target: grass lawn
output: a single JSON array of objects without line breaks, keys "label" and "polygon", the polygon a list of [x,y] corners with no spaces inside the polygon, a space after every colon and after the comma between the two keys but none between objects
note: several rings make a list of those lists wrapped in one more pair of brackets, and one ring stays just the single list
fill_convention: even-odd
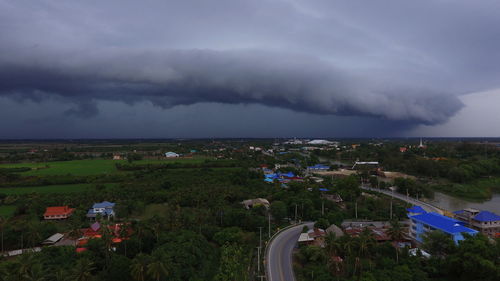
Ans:
[{"label": "grass lawn", "polygon": [[[11,195],[15,195],[31,193],[35,192],[44,194],[57,193],[66,193],[81,192],[93,186],[93,184],[69,184],[67,185],[50,185],[46,186],[26,187],[16,187],[0,188],[0,193]],[[103,184],[107,187],[114,184]]]},{"label": "grass lawn", "polygon": [[16,209],[16,206],[4,205],[2,206],[0,206],[0,216],[5,217],[11,217],[14,213]]},{"label": "grass lawn", "polygon": [[[32,175],[36,176],[51,175],[62,175],[71,174],[77,176],[97,175],[118,173],[121,172],[117,170],[115,164],[119,163],[124,164],[129,163],[125,160],[97,159],[93,159],[89,160],[84,160],[62,161],[39,163],[25,163],[5,164],[1,164],[0,168],[9,168],[28,167],[33,169],[30,171],[22,172],[23,175]],[[132,164],[149,164],[172,163],[178,162],[179,163],[202,163],[207,158],[201,157],[197,157],[195,158],[183,158],[161,159],[151,159],[135,161]]]}]

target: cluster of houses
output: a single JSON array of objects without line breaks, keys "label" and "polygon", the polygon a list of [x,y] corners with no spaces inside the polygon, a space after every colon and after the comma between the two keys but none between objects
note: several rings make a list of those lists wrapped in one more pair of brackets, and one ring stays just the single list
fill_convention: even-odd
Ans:
[{"label": "cluster of houses", "polygon": [[[83,252],[87,250],[86,246],[91,239],[100,239],[103,237],[103,233],[105,229],[98,221],[91,224],[89,228],[85,228],[81,230],[82,236],[77,240],[76,245],[76,252],[78,253]],[[132,232],[131,228],[127,225],[123,223],[116,223],[114,224],[106,225],[112,244],[115,245],[120,243],[124,240],[128,240]],[[113,245],[112,250],[116,249]]]},{"label": "cluster of houses", "polygon": [[[95,203],[88,211],[85,217],[92,219],[96,219],[97,216],[101,216],[103,218],[109,219],[114,217],[115,213],[114,209],[115,203],[105,201],[99,203]],[[45,220],[61,220],[69,218],[73,213],[75,209],[68,206],[56,206],[54,207],[47,207],[43,215]]]},{"label": "cluster of houses", "polygon": [[[65,239],[64,234],[56,233],[41,243],[47,245],[77,245],[76,251],[81,252],[87,249],[83,246],[91,239],[102,237],[102,229],[100,224],[98,218],[109,220],[115,217],[115,203],[104,201],[98,203],[94,203],[92,207],[87,211],[86,216],[88,218],[95,221],[89,228],[81,229],[80,231],[82,236],[76,240],[77,241],[67,238]],[[43,216],[45,220],[63,220],[68,218],[74,213],[75,209],[68,206],[55,206],[53,207],[47,207]],[[127,237],[123,237],[123,232],[119,230],[123,227],[123,224],[116,223],[108,226],[110,232],[112,236],[112,243],[120,243],[123,239],[127,239]]]},{"label": "cluster of houses", "polygon": [[276,181],[280,183],[285,184],[293,181],[302,182],[304,179],[301,177],[296,176],[293,172],[284,173],[276,172],[273,170],[268,168],[268,167],[264,165],[261,167],[264,174],[264,181],[268,183],[272,183]]}]

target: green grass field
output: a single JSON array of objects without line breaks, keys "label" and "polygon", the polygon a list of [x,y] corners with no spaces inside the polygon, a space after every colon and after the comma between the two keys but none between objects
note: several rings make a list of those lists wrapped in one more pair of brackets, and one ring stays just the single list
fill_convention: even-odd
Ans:
[{"label": "green grass field", "polygon": [[4,206],[0,206],[0,216],[5,217],[9,217],[13,216],[14,213],[16,209],[16,206],[6,205],[2,205]]},{"label": "green grass field", "polygon": [[[98,175],[118,173],[121,172],[116,169],[115,163],[125,164],[129,163],[125,160],[96,159],[94,160],[85,160],[63,161],[40,163],[25,163],[5,164],[1,164],[0,168],[14,168],[25,167],[32,168],[32,171],[22,172],[23,175],[32,175],[36,176],[51,175],[62,175],[71,174],[77,176]],[[201,157],[195,157],[197,158],[159,159],[160,160],[152,159],[134,161],[133,164],[150,164],[173,163],[202,163],[207,158]]]},{"label": "green grass field", "polygon": [[[95,185],[92,184],[70,184],[66,185],[54,185],[31,187],[16,187],[0,188],[0,193],[11,195],[16,195],[32,193],[50,194],[51,193],[68,193],[81,192],[86,190]],[[108,187],[114,184],[103,184]]]}]

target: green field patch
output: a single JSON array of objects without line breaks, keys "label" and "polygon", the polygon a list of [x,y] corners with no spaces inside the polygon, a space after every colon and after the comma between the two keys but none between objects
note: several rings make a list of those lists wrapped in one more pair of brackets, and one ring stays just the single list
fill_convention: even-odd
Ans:
[{"label": "green field patch", "polygon": [[0,206],[0,216],[5,217],[9,217],[13,216],[16,210],[16,206],[6,205],[2,205],[4,206]]},{"label": "green field patch", "polygon": [[[82,192],[96,185],[94,184],[70,184],[66,185],[49,185],[45,186],[23,187],[14,187],[0,188],[0,193],[11,195],[16,195],[34,193],[46,194],[59,193],[69,193]],[[111,184],[107,183],[109,184],[104,184],[105,188],[115,184]]]},{"label": "green field patch", "polygon": [[[115,165],[118,163],[123,164],[129,164],[129,162],[125,160],[97,159],[92,159],[88,160],[58,161],[53,162],[35,163],[25,163],[1,164],[0,168],[23,168],[21,167],[31,168],[31,170],[19,173],[25,175],[41,176],[48,175],[64,175],[69,174],[77,176],[100,175],[119,173],[123,172],[118,170]],[[202,157],[197,157],[193,158],[149,159],[134,161],[133,160],[132,165],[158,164],[167,163],[203,163],[206,158]]]}]

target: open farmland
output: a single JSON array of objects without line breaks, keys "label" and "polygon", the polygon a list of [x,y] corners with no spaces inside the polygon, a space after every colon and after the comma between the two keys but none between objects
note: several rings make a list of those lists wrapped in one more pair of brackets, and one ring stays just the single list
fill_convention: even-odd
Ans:
[{"label": "open farmland", "polygon": [[[115,165],[118,164],[128,164],[127,160],[95,159],[91,159],[87,160],[59,161],[52,162],[32,163],[1,164],[0,168],[23,168],[21,167],[31,168],[32,170],[20,173],[23,175],[30,176],[59,175],[64,175],[69,174],[77,176],[100,175],[119,173]],[[150,159],[134,161],[133,164],[151,164],[174,163],[202,163],[207,158],[200,157],[195,158],[183,158],[161,159]]]},{"label": "open farmland", "polygon": [[[86,190],[94,186],[93,184],[68,184],[66,185],[49,185],[45,186],[25,187],[14,187],[0,188],[0,193],[8,195],[16,195],[34,193],[48,194],[55,193],[68,193],[81,192]],[[104,186],[108,187],[114,184],[104,184]]]}]

